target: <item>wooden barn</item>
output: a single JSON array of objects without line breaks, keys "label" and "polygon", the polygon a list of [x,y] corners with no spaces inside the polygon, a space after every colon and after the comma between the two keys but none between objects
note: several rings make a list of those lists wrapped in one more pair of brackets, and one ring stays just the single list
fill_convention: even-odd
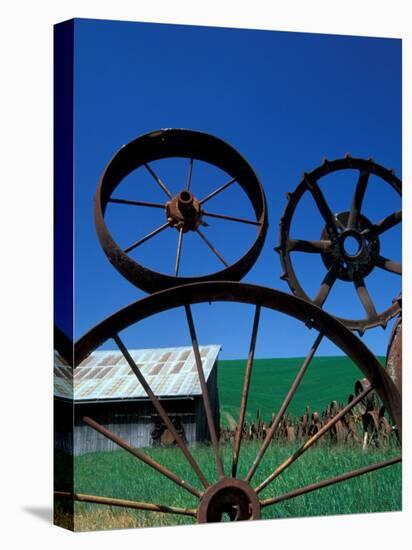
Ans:
[{"label": "wooden barn", "polygon": [[[56,351],[54,370],[55,447],[77,455],[89,452],[115,450],[118,446],[85,424],[81,419],[87,415],[137,448],[173,444],[173,438],[164,425],[121,352],[117,351],[95,351],[74,370],[74,379],[71,369]],[[209,440],[210,438],[193,351],[191,347],[179,348],[128,350],[155,394],[159,398],[178,431],[189,444]],[[220,345],[199,346],[216,427],[220,426],[219,403],[217,384],[217,368]]]}]

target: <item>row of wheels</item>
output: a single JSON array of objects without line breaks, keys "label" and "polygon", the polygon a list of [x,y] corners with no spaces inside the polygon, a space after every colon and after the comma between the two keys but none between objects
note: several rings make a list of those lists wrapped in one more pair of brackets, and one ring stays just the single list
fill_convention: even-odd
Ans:
[{"label": "row of wheels", "polygon": [[[365,280],[375,269],[401,275],[401,263],[382,253],[381,237],[401,222],[401,210],[396,210],[380,220],[371,220],[363,211],[364,198],[372,176],[379,178],[401,197],[401,183],[394,173],[368,159],[345,158],[327,162],[304,176],[295,190],[288,194],[287,205],[280,222],[280,239],[277,248],[283,269],[282,277],[289,285],[293,295],[269,288],[238,282],[254,265],[263,247],[268,227],[267,205],[262,185],[252,168],[238,152],[220,139],[203,133],[177,129],[167,129],[146,134],[124,146],[111,160],[102,174],[94,199],[95,224],[101,245],[112,265],[134,285],[151,294],[116,312],[81,337],[75,344],[75,366],[110,339],[120,351],[197,478],[196,486],[173,472],[173,464],[161,464],[89,417],[82,419],[86,424],[198,499],[197,507],[185,509],[161,503],[122,500],[104,496],[57,492],[58,496],[86,502],[190,516],[201,522],[222,521],[225,516],[234,521],[260,518],[261,509],[400,462],[401,456],[341,473],[337,476],[299,487],[290,492],[265,498],[260,493],[282,475],[326,433],[374,390],[390,415],[400,439],[402,431],[401,392],[378,360],[354,333],[386,324],[401,311],[401,296],[395,296],[387,308],[379,313],[367,289]],[[178,431],[129,351],[122,333],[149,318],[176,309],[182,310],[191,343],[202,394],[216,472],[212,480],[202,471],[187,443]],[[219,426],[215,425],[198,342],[198,331],[193,310],[197,304],[239,304],[250,307],[251,333],[230,467],[224,467],[219,440]],[[279,464],[274,464],[266,478],[255,484],[254,479],[268,448],[320,345],[326,340],[336,347],[354,363],[368,382],[351,402]],[[272,422],[259,450],[245,475],[239,475],[243,428],[245,420],[257,339],[265,310],[296,320],[303,330],[313,331],[313,341]],[[337,318],[322,309],[336,281],[353,284],[366,316],[358,319]],[[337,171],[358,173],[351,203],[335,214],[330,207],[319,182]],[[293,259],[295,253],[319,255],[326,272],[313,299],[306,293],[294,270]],[[318,239],[297,238],[290,232],[300,202],[306,195],[313,199],[323,225]],[[226,254],[210,235],[211,222],[231,225],[248,246],[234,262],[227,260]],[[156,255],[156,239],[166,232],[174,236],[175,252],[171,264],[162,271],[150,268],[137,255],[143,246]],[[163,216],[163,222],[143,234],[137,234],[124,244],[118,242],[109,227],[109,220],[117,218],[118,234],[129,238],[129,232],[120,228],[125,210],[134,218],[136,229],[150,221],[154,211]],[[210,257],[201,264],[205,269],[216,262],[221,268],[194,276],[185,275],[183,268],[183,254],[198,258],[189,246],[201,247]],[[184,168],[179,179],[174,171],[170,180],[159,172],[164,159],[177,159]],[[123,183],[133,173],[137,178],[131,195],[122,194]],[[237,198],[231,199],[231,192],[244,194],[243,213],[236,211],[240,203]],[[139,174],[146,175],[144,196],[139,198]],[[147,199],[149,183],[160,198]],[[223,242],[230,232],[223,229],[219,231]],[[234,241],[232,236],[225,245],[225,252]]]}]

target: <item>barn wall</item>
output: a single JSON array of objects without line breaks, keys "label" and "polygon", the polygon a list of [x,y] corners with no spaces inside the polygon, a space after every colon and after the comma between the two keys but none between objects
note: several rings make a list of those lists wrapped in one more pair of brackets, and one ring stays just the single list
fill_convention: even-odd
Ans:
[{"label": "barn wall", "polygon": [[[126,400],[118,402],[76,403],[73,410],[73,405],[55,398],[56,415],[55,426],[55,448],[64,450],[67,454],[74,455],[92,452],[118,450],[118,446],[85,424],[82,420],[83,416],[90,417],[135,447],[148,447],[152,445],[151,433],[159,416],[149,400],[141,401]],[[189,444],[199,441],[210,441],[210,436],[202,396],[196,396],[190,399],[162,400],[162,404],[169,416],[180,416],[186,438]],[[214,420],[219,436],[220,426],[219,399],[217,385],[217,361],[209,376],[207,383]],[[71,427],[74,418],[74,429]]]},{"label": "barn wall", "polygon": [[[152,447],[152,440],[151,433],[159,417],[150,402],[132,402],[114,403],[75,404],[74,451],[75,455],[99,451],[110,451],[120,449],[117,445],[81,421],[83,416],[89,416],[96,421],[135,447]],[[170,416],[180,416],[188,444],[193,443],[196,439],[196,430],[194,404],[194,400],[164,400],[163,405]]]}]

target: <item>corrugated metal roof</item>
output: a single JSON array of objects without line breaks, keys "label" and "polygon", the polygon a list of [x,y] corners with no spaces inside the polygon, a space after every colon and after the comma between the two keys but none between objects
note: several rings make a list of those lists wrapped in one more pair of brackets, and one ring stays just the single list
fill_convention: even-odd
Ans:
[{"label": "corrugated metal roof", "polygon": [[[94,352],[81,363],[74,371],[74,385],[72,381],[72,374],[71,370],[57,352],[55,352],[54,377],[54,396],[81,401],[138,398],[146,398],[147,395],[120,351],[104,351],[100,350]],[[129,350],[130,354],[144,376],[156,396],[163,397],[195,396],[201,394],[201,390],[192,347],[180,347],[176,348]],[[209,376],[221,348],[220,345],[199,346],[206,381]]]}]

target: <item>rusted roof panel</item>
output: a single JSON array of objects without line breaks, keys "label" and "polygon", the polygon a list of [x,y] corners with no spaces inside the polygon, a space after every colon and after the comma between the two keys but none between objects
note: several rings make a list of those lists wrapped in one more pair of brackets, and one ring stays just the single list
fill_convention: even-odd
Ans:
[{"label": "rusted roof panel", "polygon": [[[72,371],[61,359],[59,354],[55,351],[55,363],[54,392],[56,396],[81,401],[116,399],[146,398],[147,396],[121,352],[117,350],[98,351],[94,352],[81,363],[74,371],[74,379],[72,383]],[[178,347],[180,348],[129,350],[130,354],[155,394],[159,397],[175,397],[200,395],[201,391],[192,347]],[[217,345],[200,346],[200,350],[205,376],[207,380],[217,359],[221,346]]]}]

